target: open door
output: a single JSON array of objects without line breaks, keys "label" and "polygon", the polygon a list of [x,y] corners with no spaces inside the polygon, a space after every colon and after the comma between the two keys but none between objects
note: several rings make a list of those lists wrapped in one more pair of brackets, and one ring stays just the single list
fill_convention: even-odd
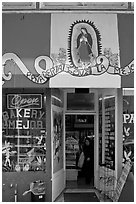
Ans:
[{"label": "open door", "polygon": [[122,103],[123,105],[122,94],[121,89],[102,89],[100,90],[99,91],[99,180],[97,188],[102,191],[104,191],[104,193],[109,195],[113,193],[116,187],[117,181],[120,175],[122,167],[123,157],[122,159],[123,151],[122,152],[123,144],[123,137],[122,133],[123,119]]},{"label": "open door", "polygon": [[[66,165],[66,187],[69,188],[89,188],[94,185],[94,139],[95,135],[94,120],[95,115],[83,114],[66,114],[65,119],[65,128],[66,132],[65,143]],[[85,155],[83,167],[79,166],[79,159],[82,152],[84,152],[84,157]]]}]

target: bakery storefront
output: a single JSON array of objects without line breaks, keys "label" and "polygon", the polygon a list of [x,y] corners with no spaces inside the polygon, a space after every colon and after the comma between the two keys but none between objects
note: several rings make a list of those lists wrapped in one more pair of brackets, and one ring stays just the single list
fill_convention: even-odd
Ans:
[{"label": "bakery storefront", "polygon": [[[16,13],[3,13],[2,22],[3,41],[2,52],[3,77],[2,92],[2,198],[4,202],[11,202],[15,201],[28,202],[38,199],[41,201],[55,201],[68,184],[70,189],[73,182],[82,185],[83,176],[81,170],[78,166],[78,158],[83,144],[86,137],[92,138],[93,148],[93,180],[92,184],[96,189],[112,193],[116,187],[117,181],[121,174],[123,166],[123,127],[127,134],[130,130],[128,126],[122,127],[124,123],[133,124],[133,109],[130,113],[123,111],[123,105],[127,99],[123,98],[123,94],[131,95],[129,91],[125,92],[126,88],[133,89],[134,66],[133,45],[133,15],[122,14],[98,13],[47,13]],[[114,182],[106,186],[102,179],[105,173],[113,178]],[[124,41],[126,42],[127,50],[127,55],[125,49]],[[41,196],[37,198],[37,191]]]}]

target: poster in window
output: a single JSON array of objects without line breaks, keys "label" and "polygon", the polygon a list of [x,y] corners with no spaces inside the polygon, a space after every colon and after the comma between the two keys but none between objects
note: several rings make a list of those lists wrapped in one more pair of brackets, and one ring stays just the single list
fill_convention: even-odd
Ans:
[{"label": "poster in window", "polygon": [[59,112],[53,111],[53,173],[55,173],[61,169],[63,168],[63,112]]}]

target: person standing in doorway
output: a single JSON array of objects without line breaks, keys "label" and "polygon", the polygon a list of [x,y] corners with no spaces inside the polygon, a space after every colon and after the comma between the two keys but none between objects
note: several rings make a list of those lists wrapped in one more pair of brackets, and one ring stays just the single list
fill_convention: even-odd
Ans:
[{"label": "person standing in doorway", "polygon": [[93,137],[91,138],[87,138],[85,139],[85,143],[83,147],[84,156],[85,156],[83,167],[83,169],[82,169],[84,173],[85,177],[86,184],[88,184],[93,183],[94,169],[94,142]]}]

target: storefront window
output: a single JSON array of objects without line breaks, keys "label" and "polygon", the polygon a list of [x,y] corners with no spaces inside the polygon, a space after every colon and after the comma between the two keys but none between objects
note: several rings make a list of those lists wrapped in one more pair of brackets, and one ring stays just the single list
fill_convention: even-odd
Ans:
[{"label": "storefront window", "polygon": [[124,96],[123,97],[123,164],[128,160],[134,163],[134,96],[132,95],[126,95]]},{"label": "storefront window", "polygon": [[11,95],[11,90],[7,89],[3,89],[2,106],[2,163],[2,168],[4,172],[10,172],[14,171],[18,172],[23,171],[38,171],[46,169],[46,107],[45,109],[46,96],[42,93],[38,93],[34,94],[30,92],[29,93],[21,90],[13,93],[13,89]]}]

